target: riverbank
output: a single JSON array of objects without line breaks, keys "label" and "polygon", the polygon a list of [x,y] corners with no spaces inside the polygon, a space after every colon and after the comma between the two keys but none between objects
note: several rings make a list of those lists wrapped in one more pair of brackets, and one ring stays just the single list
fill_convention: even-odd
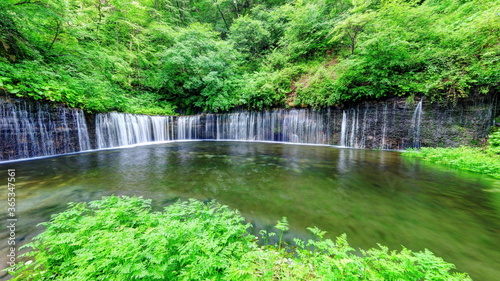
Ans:
[{"label": "riverbank", "polygon": [[456,148],[428,148],[426,147],[419,150],[410,150],[403,153],[404,156],[422,159],[434,163],[441,164],[463,170],[485,174],[495,178],[500,179],[500,155],[493,152],[489,149],[473,147],[467,147],[463,146]]}]

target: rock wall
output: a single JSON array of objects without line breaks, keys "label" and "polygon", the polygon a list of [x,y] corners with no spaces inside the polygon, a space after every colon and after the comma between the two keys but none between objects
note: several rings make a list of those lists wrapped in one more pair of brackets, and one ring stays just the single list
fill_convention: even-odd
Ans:
[{"label": "rock wall", "polygon": [[9,94],[0,92],[0,161],[74,152],[85,150],[146,142],[191,139],[220,139],[277,141],[299,143],[330,144],[348,147],[374,149],[403,149],[413,147],[454,147],[462,145],[478,145],[483,143],[495,123],[494,119],[500,112],[498,95],[481,96],[452,104],[437,104],[424,100],[417,100],[409,103],[402,98],[371,102],[364,102],[347,107],[317,110],[307,109],[279,109],[256,112],[248,112],[244,111],[224,114],[206,114],[191,116],[159,116],[155,117],[117,113],[94,114],[84,114],[80,109],[70,109],[61,105],[18,98]]},{"label": "rock wall", "polygon": [[[463,145],[478,145],[484,142],[489,132],[491,126],[495,125],[494,119],[500,112],[499,108],[498,95],[482,96],[458,102],[454,104],[443,104],[431,103],[425,100],[419,100],[409,103],[403,99],[393,99],[381,102],[365,102],[349,108],[333,110],[331,115],[332,133],[332,143],[341,144],[342,133],[344,133],[345,145],[351,147],[377,149],[403,149],[411,147],[455,147]],[[341,124],[344,119],[344,128]]]},{"label": "rock wall", "polygon": [[0,93],[0,161],[49,155],[61,154],[91,149],[90,143],[87,132],[86,124],[83,112],[78,109],[70,109],[60,105],[17,98],[11,95],[4,93]]}]

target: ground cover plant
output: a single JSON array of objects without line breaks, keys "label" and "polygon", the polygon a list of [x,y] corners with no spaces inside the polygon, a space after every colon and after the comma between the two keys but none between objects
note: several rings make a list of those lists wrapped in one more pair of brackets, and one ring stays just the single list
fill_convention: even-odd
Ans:
[{"label": "ground cover plant", "polygon": [[[391,251],[385,246],[356,253],[348,244],[345,235],[337,237],[335,241],[323,238],[325,233],[316,228],[309,228],[316,238],[305,241],[295,238],[293,246],[283,242],[282,235],[289,228],[285,217],[276,224],[277,233],[261,231],[259,237],[251,236],[247,231],[249,226],[238,212],[216,202],[201,202],[196,200],[180,201],[167,207],[161,212],[152,212],[150,200],[136,197],[110,196],[87,203],[70,203],[67,210],[53,216],[49,222],[42,224],[47,229],[26,246],[33,249],[24,255],[27,260],[16,267],[13,280],[471,280],[465,273],[452,273],[454,266],[428,251],[414,252],[404,248],[400,251]],[[259,246],[259,240],[267,241],[272,236],[280,237],[277,243]]]},{"label": "ground cover plant", "polygon": [[464,146],[456,148],[429,148],[425,147],[418,150],[410,150],[403,153],[404,156],[422,159],[429,162],[441,164],[460,169],[485,174],[500,179],[500,132],[496,132],[489,135],[488,144],[484,147],[466,147]]}]

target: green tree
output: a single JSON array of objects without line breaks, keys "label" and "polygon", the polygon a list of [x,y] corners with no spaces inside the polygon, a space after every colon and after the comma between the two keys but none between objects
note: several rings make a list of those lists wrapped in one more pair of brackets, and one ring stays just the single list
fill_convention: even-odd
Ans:
[{"label": "green tree", "polygon": [[162,91],[168,100],[180,107],[192,110],[226,110],[238,103],[238,97],[234,95],[235,79],[238,74],[237,69],[237,64],[239,56],[230,43],[217,39],[218,33],[211,31],[208,25],[194,24],[184,28],[180,29],[175,36],[175,42],[173,46],[165,50],[162,54],[164,64],[161,78]]},{"label": "green tree", "polygon": [[374,20],[376,14],[372,11],[368,11],[361,13],[355,13],[348,16],[344,19],[335,25],[335,27],[332,32],[334,36],[331,41],[340,41],[342,44],[344,40],[348,41],[351,55],[353,55],[356,47],[357,41],[360,35],[364,30],[367,24]]},{"label": "green tree", "polygon": [[269,48],[270,44],[270,32],[264,28],[264,23],[258,20],[251,19],[249,16],[244,16],[235,20],[231,28],[231,33],[229,37],[234,45],[241,53],[245,54],[247,58],[253,58],[261,56],[263,52]]},{"label": "green tree", "polygon": [[327,9],[326,3],[322,1],[316,1],[296,0],[293,6],[284,6],[283,12],[287,13],[289,19],[282,39],[280,43],[286,50],[292,61],[313,59],[316,56],[323,56],[327,50],[333,46],[329,42],[331,37],[329,33],[333,23],[333,19]]}]

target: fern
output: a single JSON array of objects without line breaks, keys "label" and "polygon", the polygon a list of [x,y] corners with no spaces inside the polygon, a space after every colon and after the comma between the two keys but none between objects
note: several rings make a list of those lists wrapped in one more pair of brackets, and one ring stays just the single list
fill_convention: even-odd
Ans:
[{"label": "fern", "polygon": [[[354,249],[349,246],[345,235],[338,236],[335,241],[323,238],[326,233],[315,227],[309,229],[317,238],[306,241],[295,239],[295,246],[289,246],[282,242],[283,233],[290,228],[285,216],[275,226],[279,231],[279,244],[259,247],[256,239],[247,232],[248,225],[238,212],[216,202],[204,203],[196,200],[180,201],[165,208],[163,212],[151,212],[151,200],[134,197],[123,197],[109,196],[97,201],[85,203],[70,203],[68,210],[53,216],[49,222],[41,224],[47,229],[26,246],[33,249],[22,256],[29,260],[16,266],[14,280],[470,280],[466,274],[450,273],[454,266],[433,255],[430,251],[414,252],[404,248],[401,252],[391,251],[385,246],[362,252],[362,256],[353,254]],[[265,241],[276,233],[263,230],[259,233]]]}]

